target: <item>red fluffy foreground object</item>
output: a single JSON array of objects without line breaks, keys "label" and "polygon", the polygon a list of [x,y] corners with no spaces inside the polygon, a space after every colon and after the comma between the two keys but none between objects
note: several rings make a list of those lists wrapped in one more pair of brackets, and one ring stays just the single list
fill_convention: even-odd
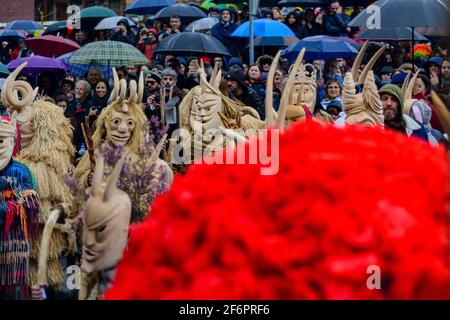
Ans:
[{"label": "red fluffy foreground object", "polygon": [[[448,241],[448,208],[449,182],[448,159],[443,149],[431,147],[417,140],[376,128],[348,127],[342,129],[311,123],[304,123],[293,127],[280,137],[280,169],[278,175],[260,176],[260,165],[196,165],[191,167],[187,175],[178,177],[168,193],[157,199],[150,219],[132,229],[129,246],[119,266],[115,283],[105,297],[109,299],[398,299],[449,298]],[[381,289],[368,289],[367,280],[373,273],[372,264],[380,268]]]}]

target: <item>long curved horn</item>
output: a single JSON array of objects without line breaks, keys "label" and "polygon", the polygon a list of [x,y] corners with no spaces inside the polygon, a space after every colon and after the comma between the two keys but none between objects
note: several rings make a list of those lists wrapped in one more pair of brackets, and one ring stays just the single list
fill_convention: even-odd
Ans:
[{"label": "long curved horn", "polygon": [[297,58],[289,75],[289,77],[281,98],[280,105],[278,113],[277,125],[280,130],[283,131],[285,126],[285,119],[286,115],[287,107],[289,103],[290,90],[294,83],[296,74],[297,71],[302,62],[306,50],[307,49],[303,48]]},{"label": "long curved horn", "polygon": [[91,193],[92,196],[97,197],[101,195],[102,191],[102,184],[104,168],[104,157],[102,154],[98,154],[98,156],[96,162],[92,184]]},{"label": "long curved horn", "polygon": [[135,103],[139,105],[142,102],[144,94],[144,78],[143,73],[141,70],[138,82],[138,86],[137,97]]},{"label": "long curved horn", "polygon": [[[4,104],[8,107],[15,109],[20,109],[28,105],[31,105],[33,102],[39,89],[38,87],[33,90],[30,84],[24,81],[17,81],[15,80],[17,76],[23,69],[27,64],[27,62],[24,62],[11,73],[7,78],[4,84],[2,92],[2,98]],[[17,95],[16,91],[20,93],[22,97],[20,101]]]},{"label": "long curved horn", "polygon": [[360,76],[357,83],[358,85],[363,84],[364,84],[366,78],[369,71],[373,69],[373,67],[378,59],[379,59],[385,50],[387,48],[383,47],[382,47],[375,53],[366,66]]},{"label": "long curved horn", "polygon": [[213,71],[210,78],[210,82],[209,82],[211,86],[214,86],[218,71],[219,71],[218,64],[215,64],[214,67]]},{"label": "long curved horn", "polygon": [[366,41],[361,48],[354,62],[351,72],[352,78],[353,76],[353,81],[356,82],[358,81],[358,74],[361,63],[369,44],[369,43],[370,42]]},{"label": "long curved horn", "polygon": [[108,104],[113,103],[118,97],[119,89],[120,83],[119,85],[119,80],[116,69],[114,68],[112,68],[113,72],[113,89],[110,95],[110,97],[108,101]]},{"label": "long curved horn", "polygon": [[125,79],[121,79],[120,82],[119,99],[117,99],[121,102],[123,102],[125,100],[127,91],[127,84]]},{"label": "long curved horn", "polygon": [[403,98],[404,100],[408,99],[412,99],[413,93],[413,91],[414,85],[417,79],[420,72],[420,70],[418,70],[414,75],[410,81],[407,88],[405,92],[405,96]]},{"label": "long curved horn", "polygon": [[131,103],[135,103],[137,99],[137,85],[135,80],[131,80],[129,84],[129,95],[128,102]]},{"label": "long curved horn", "polygon": [[118,161],[110,175],[108,182],[106,186],[105,191],[103,198],[103,201],[106,202],[110,201],[116,189],[116,185],[118,180],[120,176],[121,171],[126,159],[128,153],[124,151],[124,153]]},{"label": "long curved horn", "polygon": [[277,54],[272,62],[268,75],[267,80],[267,86],[265,96],[265,113],[266,117],[265,122],[265,128],[268,128],[274,125],[275,121],[274,116],[276,112],[274,111],[273,106],[273,84],[279,60],[281,53],[279,50]]},{"label": "long curved horn", "polygon": [[49,249],[51,237],[52,233],[61,214],[63,214],[63,210],[62,206],[57,206],[56,208],[52,209],[46,221],[41,240],[41,244],[40,249],[38,260],[38,271],[37,280],[39,285],[43,285],[48,284],[47,279],[47,266],[49,254]]},{"label": "long curved horn", "polygon": [[407,75],[402,85],[401,92],[402,90],[402,96],[404,100],[406,96],[406,93],[409,82],[411,75],[411,71],[410,73],[408,70]]}]

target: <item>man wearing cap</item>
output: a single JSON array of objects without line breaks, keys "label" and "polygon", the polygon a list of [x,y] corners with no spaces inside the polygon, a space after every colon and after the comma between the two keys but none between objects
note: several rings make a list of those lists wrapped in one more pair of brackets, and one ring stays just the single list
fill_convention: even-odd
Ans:
[{"label": "man wearing cap", "polygon": [[241,102],[246,106],[253,107],[257,111],[261,118],[261,119],[265,119],[265,112],[262,98],[258,95],[256,91],[244,84],[245,77],[241,68],[235,68],[230,71],[226,77],[228,81],[228,87],[230,94],[230,99],[237,100]]},{"label": "man wearing cap", "polygon": [[423,140],[428,142],[428,136],[424,127],[420,123],[403,113],[403,98],[401,89],[397,86],[393,84],[386,84],[379,90],[380,98],[382,102],[385,127],[390,129],[407,135],[408,136],[415,136]]}]

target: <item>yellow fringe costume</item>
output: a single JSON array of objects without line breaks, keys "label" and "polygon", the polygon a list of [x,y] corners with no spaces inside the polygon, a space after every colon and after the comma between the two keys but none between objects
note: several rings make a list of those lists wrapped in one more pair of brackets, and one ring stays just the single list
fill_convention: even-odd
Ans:
[{"label": "yellow fringe costume", "polygon": [[[31,121],[34,134],[29,146],[21,150],[17,158],[31,169],[36,182],[37,192],[40,198],[40,209],[39,213],[40,235],[38,240],[30,241],[31,248],[30,263],[30,276],[32,285],[37,283],[38,259],[42,229],[53,206],[62,203],[71,204],[72,196],[63,179],[69,172],[70,159],[74,156],[74,148],[71,142],[73,133],[69,120],[65,118],[60,107],[46,101],[38,99],[33,103],[34,115]],[[66,246],[64,237],[60,231],[55,230],[52,235],[49,251],[49,257],[47,275],[49,285],[59,285],[63,279],[63,271],[58,259]]]}]

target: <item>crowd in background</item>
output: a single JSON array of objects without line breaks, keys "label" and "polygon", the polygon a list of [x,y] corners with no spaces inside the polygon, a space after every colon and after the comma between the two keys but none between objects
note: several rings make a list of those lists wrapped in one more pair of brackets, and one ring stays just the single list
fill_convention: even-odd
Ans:
[{"label": "crowd in background", "polygon": [[[197,69],[201,59],[209,74],[217,63],[221,69],[223,77],[220,91],[229,97],[255,109],[264,118],[264,104],[267,76],[276,50],[263,51],[258,47],[255,64],[249,65],[248,39],[237,38],[230,36],[242,22],[249,20],[248,8],[238,12],[235,8],[219,9],[211,8],[209,12],[209,17],[217,17],[220,21],[208,32],[225,45],[233,57],[186,57],[154,54],[153,50],[161,40],[172,34],[182,32],[187,25],[179,16],[172,16],[169,23],[157,23],[149,19],[132,29],[127,19],[120,20],[115,29],[110,31],[76,30],[67,36],[82,46],[92,41],[109,40],[125,42],[137,47],[147,58],[149,62],[146,66],[126,66],[117,70],[119,79],[136,79],[142,70],[145,81],[145,93],[142,107],[148,117],[160,115],[161,94],[165,95],[165,104],[176,108],[188,91],[199,83]],[[62,108],[76,129],[74,143],[80,155],[84,152],[83,138],[78,126],[87,115],[93,122],[107,105],[111,89],[111,79],[106,79],[101,69],[91,68],[82,79],[71,74],[42,73],[37,76],[22,75],[21,79],[30,82],[33,86],[39,86],[40,94],[47,96]],[[429,96],[432,90],[448,96],[450,92],[450,63],[446,39],[430,37],[432,53],[415,61],[415,68],[420,68],[421,72],[414,88],[414,98],[424,102],[410,115],[414,122],[413,132],[420,132],[419,136],[432,143],[447,143]],[[346,26],[364,7],[343,8],[339,1],[331,1],[329,7],[303,10],[297,9],[287,13],[279,8],[260,9],[257,18],[269,18],[285,23],[299,39],[310,36],[321,35],[354,37],[359,29]],[[384,43],[388,48],[373,68],[384,108],[387,127],[407,133],[408,124],[401,119],[403,98],[400,89],[408,73],[412,70],[411,41]],[[315,60],[310,62],[317,71],[317,108],[327,112],[336,120],[343,114],[342,98],[343,80],[346,73],[350,71],[353,63],[352,59],[341,58],[331,61]],[[0,62],[5,64],[19,57],[25,57],[31,54],[23,41],[13,42],[2,42],[0,50]],[[274,109],[278,109],[281,95],[291,64],[288,60],[282,58],[274,79]],[[372,54],[379,48],[376,44],[370,44],[369,52],[361,64],[362,69]]]}]

